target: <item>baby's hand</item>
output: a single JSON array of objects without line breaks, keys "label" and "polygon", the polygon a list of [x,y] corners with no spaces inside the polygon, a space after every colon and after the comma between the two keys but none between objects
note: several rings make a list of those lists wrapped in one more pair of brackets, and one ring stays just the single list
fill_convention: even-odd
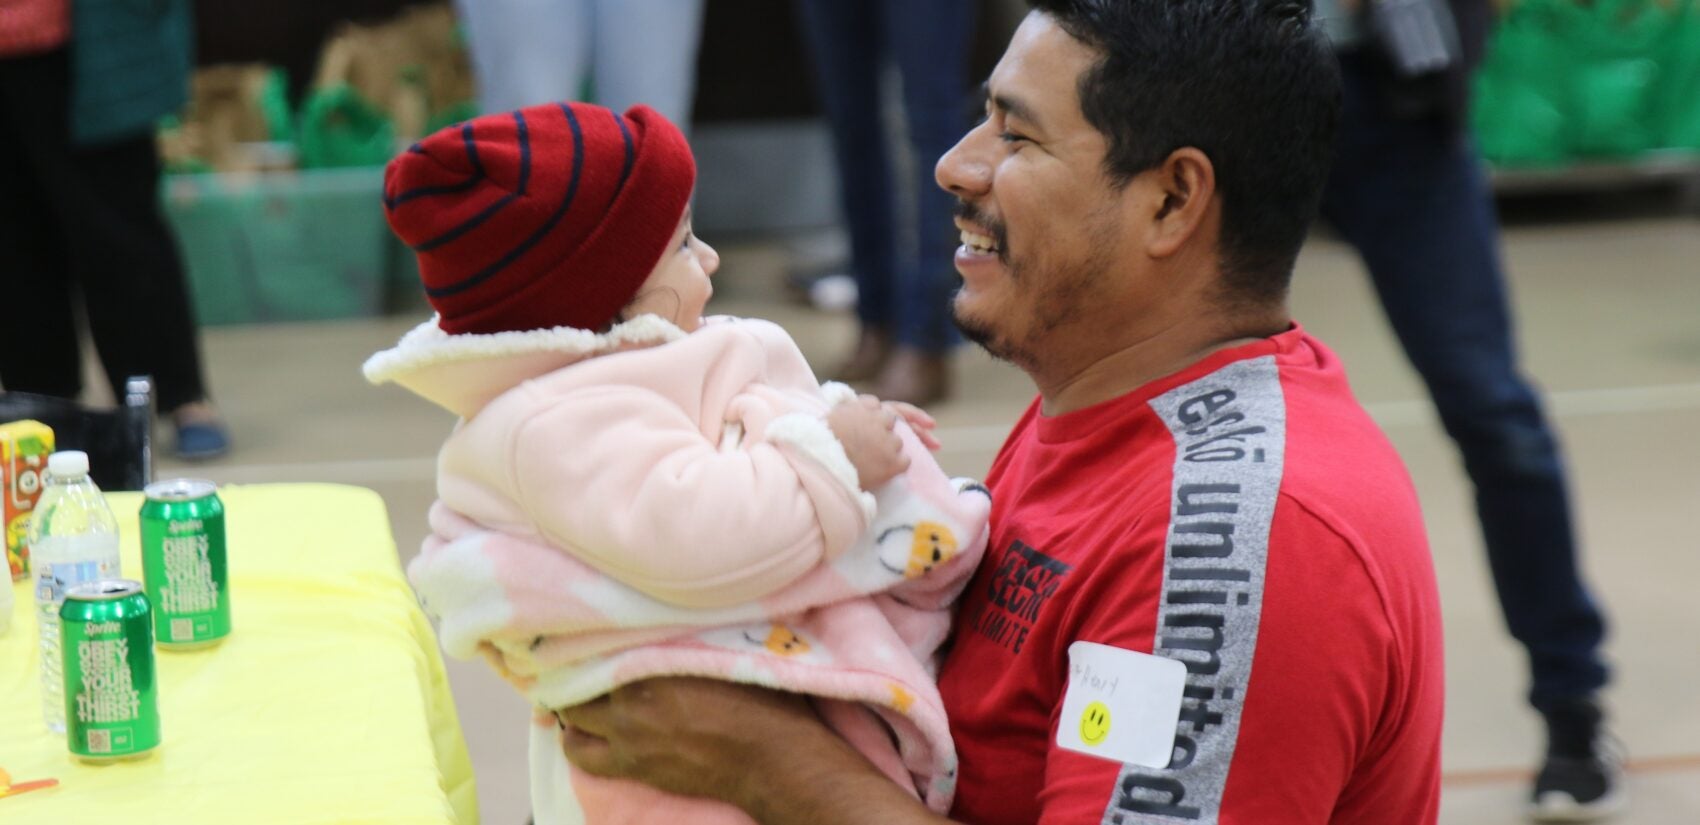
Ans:
[{"label": "baby's hand", "polygon": [[877,399],[864,395],[856,400],[839,404],[827,415],[827,423],[840,442],[858,474],[858,483],[863,491],[872,491],[908,469],[909,461],[903,452],[901,438],[894,432],[899,413],[881,406]]},{"label": "baby's hand", "polygon": [[933,432],[937,425],[935,420],[927,413],[918,407],[904,402],[892,401],[884,401],[883,406],[899,415],[910,427],[913,432],[927,449],[935,452],[941,449],[941,443]]}]

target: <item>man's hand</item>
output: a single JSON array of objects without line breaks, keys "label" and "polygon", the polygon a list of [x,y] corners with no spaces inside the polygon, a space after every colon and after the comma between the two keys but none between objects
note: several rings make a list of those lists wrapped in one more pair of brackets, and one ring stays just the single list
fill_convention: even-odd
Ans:
[{"label": "man's hand", "polygon": [[842,445],[845,452],[858,474],[858,483],[863,491],[873,491],[909,468],[909,460],[902,450],[902,441],[895,431],[899,412],[884,408],[874,396],[865,395],[834,407],[827,416],[827,423]]},{"label": "man's hand", "polygon": [[823,723],[806,700],[800,696],[715,680],[670,676],[622,686],[607,696],[556,713],[563,725],[562,745],[569,762],[596,776],[633,779],[675,794],[719,799],[739,807],[766,825],[862,823],[943,823],[883,775]]},{"label": "man's hand", "polygon": [[737,804],[754,769],[765,760],[764,744],[825,733],[824,738],[835,739],[802,697],[720,681],[682,677],[650,680],[626,685],[605,696],[556,713],[563,724],[563,748],[569,760],[580,769],[597,776],[634,778],[675,794],[715,798]]}]

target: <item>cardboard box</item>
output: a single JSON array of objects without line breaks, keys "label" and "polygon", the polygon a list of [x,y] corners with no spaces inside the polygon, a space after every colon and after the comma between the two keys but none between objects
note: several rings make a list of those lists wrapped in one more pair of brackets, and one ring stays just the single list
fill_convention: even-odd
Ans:
[{"label": "cardboard box", "polygon": [[295,164],[294,133],[283,74],[279,69],[259,64],[224,64],[201,68],[193,75],[190,100],[180,119],[168,122],[158,135],[158,149],[167,170],[174,172],[207,171],[266,171],[292,168]]},{"label": "cardboard box", "polygon": [[345,24],[326,42],[312,87],[318,91],[346,84],[391,119],[398,145],[403,147],[429,133],[432,122],[475,96],[473,76],[466,50],[459,36],[456,18],[449,3],[413,7],[394,19],[378,25]]}]

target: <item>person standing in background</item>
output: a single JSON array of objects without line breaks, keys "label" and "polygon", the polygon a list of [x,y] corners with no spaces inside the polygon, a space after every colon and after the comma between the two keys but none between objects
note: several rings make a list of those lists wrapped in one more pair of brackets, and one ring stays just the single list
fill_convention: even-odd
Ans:
[{"label": "person standing in background", "polygon": [[637,103],[647,104],[687,132],[695,89],[696,60],[701,32],[703,0],[456,0],[456,9],[466,26],[483,112],[509,111],[534,104],[583,98],[589,80],[597,103],[620,113]]},{"label": "person standing in background", "polygon": [[6,389],[76,399],[83,388],[76,304],[78,300],[115,398],[124,398],[124,380],[133,375],[153,376],[160,410],[175,426],[177,455],[190,459],[213,458],[229,450],[229,435],[206,393],[183,266],[173,235],[161,215],[154,123],[186,102],[192,43],[187,0],[132,4],[46,0],[9,0],[0,10],[0,272],[13,304],[0,328],[0,384]]},{"label": "person standing in background", "polygon": [[[821,97],[832,129],[842,206],[850,237],[851,263],[857,285],[860,332],[852,355],[831,377],[846,382],[872,382],[871,392],[883,398],[920,405],[937,401],[949,394],[948,354],[959,339],[950,319],[951,296],[959,281],[952,262],[959,236],[952,223],[953,198],[932,182],[933,164],[956,142],[966,127],[969,47],[974,34],[975,4],[969,0],[933,0],[923,3],[896,0],[800,0],[801,22],[817,74]],[[888,129],[882,118],[882,68],[894,63],[901,81],[905,127],[912,156],[912,180],[903,185],[895,175]],[[913,213],[899,208],[899,196],[908,189],[915,193]],[[899,217],[913,214],[913,226],[899,226]]]},{"label": "person standing in background", "polygon": [[[1316,0],[1316,15],[1336,47],[1343,75],[1344,105],[1335,161],[1322,203],[1322,214],[1362,256],[1394,332],[1427,387],[1476,489],[1476,504],[1497,593],[1510,632],[1528,651],[1533,678],[1528,698],[1545,722],[1548,749],[1530,796],[1530,815],[1538,821],[1585,821],[1605,816],[1622,806],[1618,759],[1602,735],[1603,715],[1597,696],[1609,678],[1599,653],[1606,623],[1582,579],[1559,445],[1534,390],[1518,370],[1507,289],[1498,250],[1499,230],[1491,191],[1467,128],[1469,76],[1482,54],[1493,11],[1485,0],[1453,0],[1394,4],[1371,0]],[[1412,36],[1415,18],[1432,21],[1437,40]]]}]

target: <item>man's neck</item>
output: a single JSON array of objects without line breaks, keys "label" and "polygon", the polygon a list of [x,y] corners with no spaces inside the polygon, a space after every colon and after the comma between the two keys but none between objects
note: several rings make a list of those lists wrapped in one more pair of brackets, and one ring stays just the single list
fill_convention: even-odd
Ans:
[{"label": "man's neck", "polygon": [[1275,307],[1263,313],[1244,315],[1212,325],[1200,325],[1197,318],[1178,319],[1159,329],[1120,340],[1087,359],[1070,364],[1059,364],[1054,371],[1028,370],[1042,396],[1041,413],[1047,416],[1063,415],[1124,395],[1150,382],[1178,372],[1219,351],[1272,336],[1288,329],[1291,321],[1284,307]]}]

